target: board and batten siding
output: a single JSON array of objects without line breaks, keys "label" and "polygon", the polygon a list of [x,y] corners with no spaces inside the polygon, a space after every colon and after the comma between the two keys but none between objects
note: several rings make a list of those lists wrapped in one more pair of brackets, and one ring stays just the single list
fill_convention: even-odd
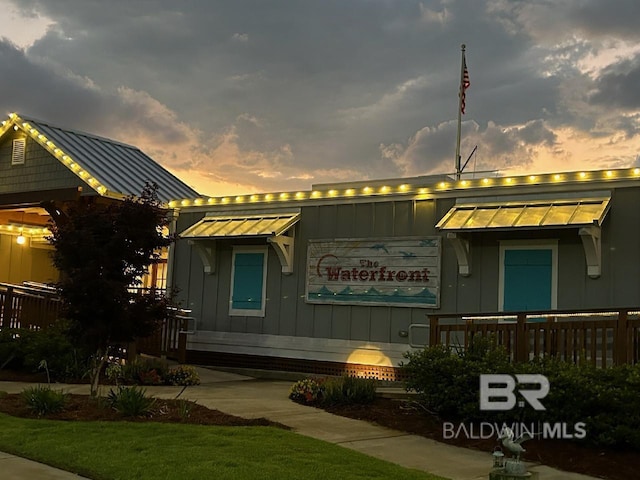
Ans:
[{"label": "board and batten siding", "polygon": [[[300,222],[295,227],[294,273],[283,276],[276,252],[269,246],[268,255],[266,309],[264,318],[229,316],[229,298],[231,278],[231,259],[234,245],[265,245],[265,239],[216,240],[215,274],[204,274],[202,262],[192,246],[182,239],[175,247],[173,272],[174,284],[179,288],[183,306],[191,309],[198,322],[198,329],[210,331],[365,341],[369,342],[406,343],[407,339],[399,334],[406,331],[411,323],[424,323],[426,310],[417,306],[375,305],[338,305],[309,303],[306,298],[307,278],[307,251],[310,244],[319,239],[346,237],[367,239],[376,238],[414,237],[429,238],[437,236],[434,201],[397,201],[313,206],[302,207]],[[177,232],[182,231],[202,218],[204,213],[182,212],[178,219]]]}]

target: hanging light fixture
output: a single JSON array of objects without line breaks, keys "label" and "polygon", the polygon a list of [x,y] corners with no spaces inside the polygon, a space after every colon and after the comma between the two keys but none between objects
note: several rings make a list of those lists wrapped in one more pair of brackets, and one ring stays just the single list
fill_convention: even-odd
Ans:
[{"label": "hanging light fixture", "polygon": [[[21,225],[19,235],[17,236],[16,241],[18,245],[24,245],[26,242],[26,238],[23,234],[23,228]],[[24,222],[24,210],[22,213],[22,222]]]}]

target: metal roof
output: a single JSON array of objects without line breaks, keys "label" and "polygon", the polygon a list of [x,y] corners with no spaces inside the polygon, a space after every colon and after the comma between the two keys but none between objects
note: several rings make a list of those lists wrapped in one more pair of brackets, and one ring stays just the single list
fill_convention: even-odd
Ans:
[{"label": "metal roof", "polygon": [[14,124],[39,143],[86,183],[90,187],[101,195],[108,196],[118,196],[139,195],[147,182],[158,184],[158,196],[162,202],[167,203],[172,199],[178,198],[199,197],[198,193],[136,147],[87,133],[58,127],[42,121],[11,113],[9,125]]},{"label": "metal roof", "polygon": [[454,205],[438,223],[435,227],[441,230],[458,231],[468,231],[490,229],[532,228],[551,228],[576,227],[594,225],[601,225],[609,209],[610,196],[599,198],[540,200],[532,200],[516,202],[488,203],[479,202]]},{"label": "metal roof", "polygon": [[300,219],[300,211],[292,212],[266,213],[251,215],[234,214],[228,215],[208,215],[198,222],[181,233],[179,237],[192,239],[203,238],[229,238],[267,236],[277,236],[282,234],[294,225]]}]

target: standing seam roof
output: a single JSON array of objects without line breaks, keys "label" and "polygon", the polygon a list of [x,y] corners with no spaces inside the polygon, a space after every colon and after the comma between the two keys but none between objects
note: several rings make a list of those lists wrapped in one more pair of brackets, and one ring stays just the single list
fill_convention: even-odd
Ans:
[{"label": "standing seam roof", "polygon": [[126,196],[131,195],[139,195],[147,181],[158,184],[158,197],[164,204],[175,198],[200,197],[198,193],[136,147],[83,132],[57,127],[32,118],[16,116],[9,116],[13,122],[33,136],[21,123],[27,122],[53,143],[83,169],[92,175],[110,191]]}]

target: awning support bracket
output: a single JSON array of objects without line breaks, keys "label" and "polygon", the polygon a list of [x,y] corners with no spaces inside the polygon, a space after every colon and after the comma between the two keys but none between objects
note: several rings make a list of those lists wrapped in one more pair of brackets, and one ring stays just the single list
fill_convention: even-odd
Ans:
[{"label": "awning support bracket", "polygon": [[282,273],[288,275],[293,273],[294,245],[294,229],[290,229],[290,236],[279,235],[275,235],[267,238],[267,240],[274,248],[282,266]]},{"label": "awning support bracket", "polygon": [[468,240],[460,237],[460,236],[453,232],[448,232],[447,237],[454,248],[458,264],[458,273],[462,276],[468,276],[471,274],[470,255],[470,245]]},{"label": "awning support bracket", "polygon": [[598,278],[601,274],[601,228],[597,225],[587,227],[583,227],[578,230],[583,244],[587,267],[587,273],[590,278]]},{"label": "awning support bracket", "polygon": [[204,266],[204,272],[210,275],[215,273],[215,268],[216,244],[215,240],[205,239],[199,239],[197,240],[188,240],[189,245],[193,246],[199,255]]}]

